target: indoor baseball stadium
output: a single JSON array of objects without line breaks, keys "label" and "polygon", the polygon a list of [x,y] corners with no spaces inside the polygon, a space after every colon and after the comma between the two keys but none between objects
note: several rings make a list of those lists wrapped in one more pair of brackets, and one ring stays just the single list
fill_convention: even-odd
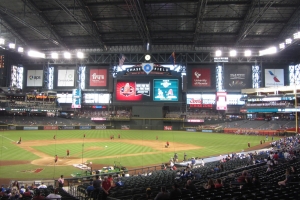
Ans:
[{"label": "indoor baseball stadium", "polygon": [[220,200],[300,200],[300,128],[298,124],[300,113],[300,0],[0,0],[0,200]]}]

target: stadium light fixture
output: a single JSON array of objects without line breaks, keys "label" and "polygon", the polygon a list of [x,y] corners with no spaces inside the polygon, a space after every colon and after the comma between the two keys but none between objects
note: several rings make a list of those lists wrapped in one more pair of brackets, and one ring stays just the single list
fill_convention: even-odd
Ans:
[{"label": "stadium light fixture", "polygon": [[28,51],[28,56],[36,58],[45,58],[45,54],[37,51],[31,50]]},{"label": "stadium light fixture", "polygon": [[285,47],[285,43],[280,43],[279,45],[279,49],[284,49]]},{"label": "stadium light fixture", "polygon": [[64,58],[69,59],[71,58],[71,54],[68,52],[64,52]]},{"label": "stadium light fixture", "polygon": [[82,59],[84,58],[84,54],[81,52],[77,52],[77,58]]},{"label": "stadium light fixture", "polygon": [[215,54],[216,57],[220,57],[222,55],[222,51],[221,50],[217,50],[215,53]]},{"label": "stadium light fixture", "polygon": [[231,50],[229,54],[232,58],[233,57],[237,56],[237,51],[235,50]]},{"label": "stadium light fixture", "polygon": [[285,40],[286,45],[287,44],[291,44],[292,42],[292,40],[293,39],[289,38]]},{"label": "stadium light fixture", "polygon": [[54,52],[51,53],[51,58],[54,59],[58,59],[58,53]]},{"label": "stadium light fixture", "polygon": [[9,43],[9,45],[8,45],[10,49],[15,49],[15,43]]},{"label": "stadium light fixture", "polygon": [[5,39],[4,38],[0,38],[0,45],[4,45],[5,43]]},{"label": "stadium light fixture", "polygon": [[296,33],[293,34],[294,39],[300,39],[300,32],[298,32]]},{"label": "stadium light fixture", "polygon": [[24,52],[24,48],[22,47],[18,47],[18,52],[23,53]]},{"label": "stadium light fixture", "polygon": [[244,55],[246,57],[250,57],[252,54],[251,50],[245,50]]},{"label": "stadium light fixture", "polygon": [[277,53],[277,48],[275,47],[272,47],[268,48],[264,50],[259,51],[259,56],[261,56],[273,54]]}]

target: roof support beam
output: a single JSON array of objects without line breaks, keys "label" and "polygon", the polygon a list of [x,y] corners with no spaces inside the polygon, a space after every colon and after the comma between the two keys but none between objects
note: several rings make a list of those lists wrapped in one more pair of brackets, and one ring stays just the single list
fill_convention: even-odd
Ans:
[{"label": "roof support beam", "polygon": [[104,48],[102,49],[107,50],[107,48],[104,44],[101,37],[100,38],[100,33],[98,29],[94,23],[86,10],[85,11],[86,7],[83,1],[81,0],[80,0],[76,2],[80,3],[84,14],[85,14],[86,18],[88,18],[89,24],[90,27],[88,29],[83,23],[83,22],[78,19],[60,0],[55,0],[55,1],[59,6],[62,10],[75,20],[78,25],[90,35],[96,40],[100,47],[100,48]]},{"label": "roof support beam", "polygon": [[282,29],[279,35],[279,38],[277,39],[287,39],[284,37],[292,36],[290,35],[294,33],[291,33],[291,31],[295,30],[291,27],[294,26],[298,27],[298,30],[296,31],[300,31],[300,1],[297,3],[299,3],[297,7],[292,15],[289,19],[288,21]]},{"label": "roof support beam", "polygon": [[151,43],[150,33],[149,30],[145,16],[144,6],[141,5],[141,1],[137,0],[125,0],[128,8],[133,19],[135,23],[142,40],[144,46],[147,43]]},{"label": "roof support beam", "polygon": [[238,45],[246,36],[247,38],[248,33],[250,33],[251,29],[255,26],[264,14],[275,2],[274,0],[269,0],[259,12],[259,13],[254,15],[256,7],[256,4],[257,0],[253,0],[251,5],[246,16],[243,24],[241,28],[236,41],[236,45]]},{"label": "roof support beam", "polygon": [[194,39],[194,43],[196,46],[198,39],[199,41],[199,35],[201,31],[203,23],[203,19],[205,14],[205,10],[207,3],[208,0],[199,0],[198,2],[197,9],[198,13],[197,11],[197,16],[195,24],[196,25],[195,28]]}]

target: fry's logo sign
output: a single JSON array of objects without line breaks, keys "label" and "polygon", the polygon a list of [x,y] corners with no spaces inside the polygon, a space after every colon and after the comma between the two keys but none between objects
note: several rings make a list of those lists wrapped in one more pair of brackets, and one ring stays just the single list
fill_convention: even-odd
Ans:
[{"label": "fry's logo sign", "polygon": [[107,86],[107,69],[91,69],[90,72],[90,86]]},{"label": "fry's logo sign", "polygon": [[102,80],[100,79],[104,80],[105,78],[105,76],[104,75],[100,75],[99,73],[99,75],[95,73],[93,73],[92,78],[92,79],[97,80]]}]

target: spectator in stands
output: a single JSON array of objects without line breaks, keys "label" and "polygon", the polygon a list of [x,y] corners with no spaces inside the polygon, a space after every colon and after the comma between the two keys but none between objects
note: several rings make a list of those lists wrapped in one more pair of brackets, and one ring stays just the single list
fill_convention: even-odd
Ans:
[{"label": "spectator in stands", "polygon": [[64,185],[64,177],[62,174],[58,180],[58,184],[61,189]]},{"label": "spectator in stands", "polygon": [[16,200],[22,198],[22,194],[21,196],[19,189],[15,186],[13,186],[10,193],[9,192],[9,196],[8,194],[10,200]]},{"label": "spectator in stands", "polygon": [[103,181],[102,184],[102,188],[103,192],[102,197],[103,200],[106,200],[110,192],[111,187],[112,189],[111,184],[111,182],[109,181],[107,176],[105,176]]},{"label": "spectator in stands", "polygon": [[26,189],[22,196],[25,197],[32,197],[32,193],[30,192],[29,188],[26,188]]},{"label": "spectator in stands", "polygon": [[160,191],[154,199],[155,200],[168,200],[170,195],[168,191],[167,193],[166,187],[164,186],[161,187],[161,193]]},{"label": "spectator in stands", "polygon": [[210,178],[207,183],[207,184],[204,185],[204,188],[207,189],[214,189],[215,187],[213,179]]},{"label": "spectator in stands", "polygon": [[23,194],[24,193],[26,189],[25,190],[25,186],[22,185],[20,189],[20,193]]},{"label": "spectator in stands", "polygon": [[90,182],[89,186],[87,187],[86,192],[89,198],[90,196],[91,198],[91,195],[94,190],[93,182]]},{"label": "spectator in stands", "polygon": [[215,188],[222,188],[223,186],[222,181],[219,177],[218,179],[216,179],[214,186],[215,184]]},{"label": "spectator in stands", "polygon": [[283,181],[279,181],[278,184],[280,186],[284,186],[288,184],[291,180],[291,173],[289,168],[287,169],[286,170],[285,175],[285,179]]},{"label": "spectator in stands", "polygon": [[188,180],[185,186],[185,189],[192,191],[196,191],[197,190],[192,180]]},{"label": "spectator in stands", "polygon": [[18,181],[14,181],[13,186],[17,187],[19,191],[19,189],[20,189]]},{"label": "spectator in stands", "polygon": [[175,200],[177,200],[181,198],[181,193],[182,195],[180,188],[179,190],[179,185],[176,183],[174,183],[172,187],[173,189],[170,193],[170,199]]},{"label": "spectator in stands", "polygon": [[151,199],[152,192],[151,188],[147,188],[146,191],[146,198],[147,200]]},{"label": "spectator in stands", "polygon": [[62,198],[60,194],[59,196],[59,191],[57,188],[52,192],[54,193],[51,193],[45,198],[49,199],[60,200]]},{"label": "spectator in stands", "polygon": [[93,196],[94,200],[98,199],[99,194],[100,194],[102,189],[101,188],[101,180],[99,179],[99,175],[96,175],[95,178],[94,182],[93,180],[93,185],[94,189]]},{"label": "spectator in stands", "polygon": [[241,189],[247,189],[252,187],[253,186],[252,181],[250,177],[246,177],[245,179],[245,183],[240,186]]},{"label": "spectator in stands", "polygon": [[35,192],[35,197],[34,195],[33,200],[41,200],[45,199],[45,197],[41,195],[41,193],[39,189],[38,188]]},{"label": "spectator in stands", "polygon": [[254,174],[252,181],[253,186],[258,188],[259,186],[260,188],[261,184],[258,174]]},{"label": "spectator in stands", "polygon": [[38,186],[38,189],[43,189],[48,188],[46,187],[48,186],[43,183],[42,182],[40,186]]}]

